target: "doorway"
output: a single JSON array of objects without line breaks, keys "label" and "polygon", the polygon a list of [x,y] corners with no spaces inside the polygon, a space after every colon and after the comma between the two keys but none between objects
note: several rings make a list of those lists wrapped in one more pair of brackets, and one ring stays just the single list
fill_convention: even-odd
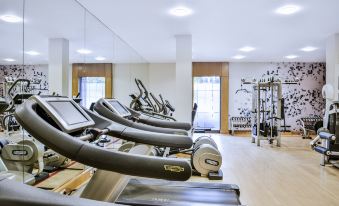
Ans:
[{"label": "doorway", "polygon": [[228,94],[229,96],[228,87],[229,77],[228,66],[229,66],[227,62],[194,62],[192,72],[193,101],[198,103],[198,107],[197,122],[195,122],[195,126],[203,129],[210,130],[224,134],[228,133]]},{"label": "doorway", "polygon": [[218,76],[204,76],[200,77],[194,77],[193,82],[194,82],[193,87],[194,93],[193,95],[194,103],[197,103],[198,107],[194,124],[195,128],[202,130],[208,131],[219,132],[220,130],[220,101],[221,103],[220,94],[221,90],[220,77]]},{"label": "doorway", "polygon": [[72,64],[72,95],[76,97],[79,92],[81,100],[80,104],[88,109],[91,105],[91,104],[101,98],[112,98],[112,64],[108,64],[104,63],[100,64],[93,63],[93,64],[90,63],[86,64]]},{"label": "doorway", "polygon": [[97,101],[99,99],[105,97],[105,78],[103,77],[81,77],[79,82],[80,86],[80,98],[82,99],[81,104],[83,106],[87,108],[89,108],[92,103]]}]

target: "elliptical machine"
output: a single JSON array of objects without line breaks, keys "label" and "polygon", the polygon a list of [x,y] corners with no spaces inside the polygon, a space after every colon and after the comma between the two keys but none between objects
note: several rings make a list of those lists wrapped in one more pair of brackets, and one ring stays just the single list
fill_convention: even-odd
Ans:
[{"label": "elliptical machine", "polygon": [[[164,99],[160,94],[159,96],[161,100],[160,102],[153,94],[148,91],[140,79],[135,79],[135,82],[137,86],[139,91],[138,95],[131,94],[130,97],[132,98],[132,102],[130,104],[130,108],[136,111],[142,112],[143,114],[151,116],[155,118],[176,121],[176,120],[172,115],[171,111],[172,112],[174,112],[174,107],[170,104],[168,100],[164,100]],[[167,110],[169,109],[171,112]],[[152,97],[153,101],[151,99]]]}]

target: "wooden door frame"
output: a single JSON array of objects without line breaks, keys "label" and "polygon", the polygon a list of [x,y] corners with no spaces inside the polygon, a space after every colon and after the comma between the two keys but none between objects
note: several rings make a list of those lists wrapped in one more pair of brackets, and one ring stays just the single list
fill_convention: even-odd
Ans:
[{"label": "wooden door frame", "polygon": [[[192,68],[192,85],[193,83],[193,78],[195,77],[208,76],[219,76],[221,81],[220,96],[220,133],[224,134],[228,134],[229,132],[228,128],[229,120],[229,102],[228,104],[229,96],[229,63],[225,62],[193,62]],[[194,84],[192,87],[193,91],[192,91],[194,94]]]},{"label": "wooden door frame", "polygon": [[105,98],[112,98],[112,84],[113,64],[111,63],[75,63],[73,64],[72,65],[72,96],[76,96],[78,94],[79,90],[79,79],[82,77],[104,77],[105,79]]}]

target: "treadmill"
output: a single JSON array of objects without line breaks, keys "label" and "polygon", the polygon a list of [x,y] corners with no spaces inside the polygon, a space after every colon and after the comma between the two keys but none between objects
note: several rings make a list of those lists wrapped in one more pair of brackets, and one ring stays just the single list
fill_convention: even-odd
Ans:
[{"label": "treadmill", "polygon": [[[190,178],[192,170],[190,163],[185,160],[173,158],[155,157],[148,155],[154,146],[182,148],[191,148],[192,140],[189,136],[158,133],[143,131],[115,123],[88,110],[82,108],[72,100],[66,97],[40,96],[35,95],[31,97],[16,109],[15,116],[18,122],[33,136],[47,146],[59,153],[69,158],[86,165],[97,168],[97,170],[80,196],[84,198],[127,205],[240,205],[239,197],[240,193],[239,189],[236,185],[184,182]],[[129,153],[120,152],[98,147],[88,142],[98,138],[103,134],[138,143],[136,147],[132,148]],[[154,179],[137,178],[129,176],[145,177]],[[2,182],[0,180],[0,192]]]}]

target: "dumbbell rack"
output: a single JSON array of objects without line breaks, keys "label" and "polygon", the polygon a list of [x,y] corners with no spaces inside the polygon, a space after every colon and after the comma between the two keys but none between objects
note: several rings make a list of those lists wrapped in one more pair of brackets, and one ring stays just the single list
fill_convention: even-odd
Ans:
[{"label": "dumbbell rack", "polygon": [[231,117],[230,120],[231,135],[234,135],[235,131],[251,131],[251,117]]},{"label": "dumbbell rack", "polygon": [[302,137],[304,139],[311,139],[310,134],[311,131],[314,131],[315,125],[318,122],[324,120],[319,116],[312,116],[308,117],[303,117],[299,119],[301,125]]}]

